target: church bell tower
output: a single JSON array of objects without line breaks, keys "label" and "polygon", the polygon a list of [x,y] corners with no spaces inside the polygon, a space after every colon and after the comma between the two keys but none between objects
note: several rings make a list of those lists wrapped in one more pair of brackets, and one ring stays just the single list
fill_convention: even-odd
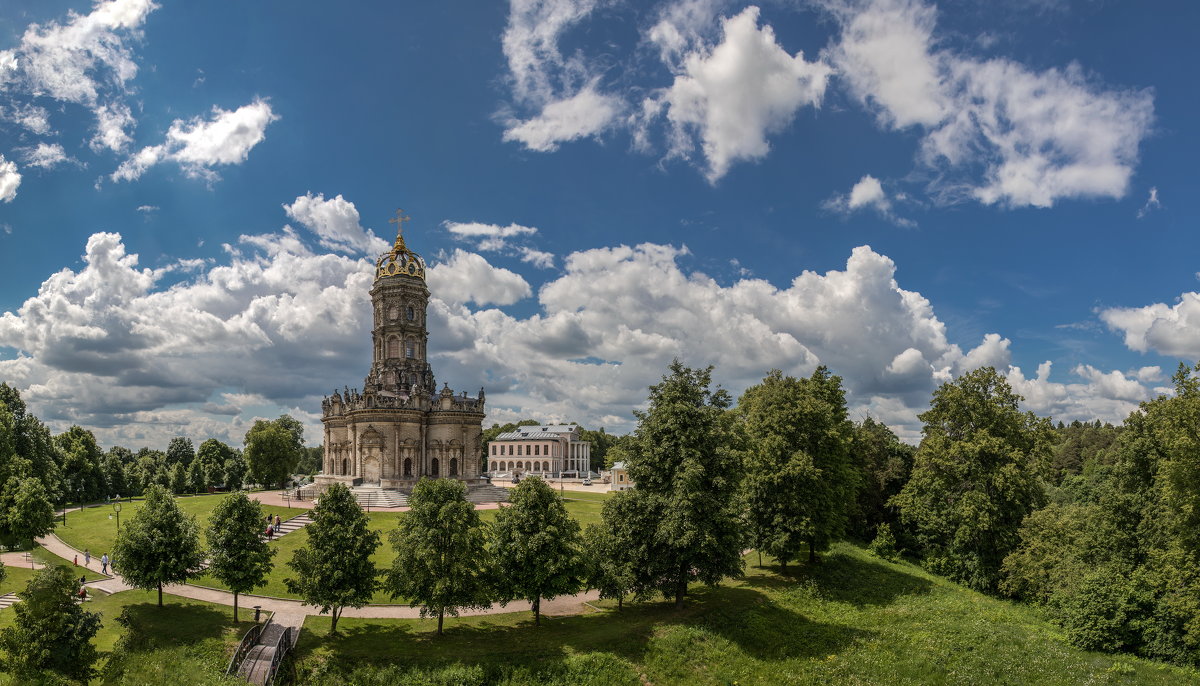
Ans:
[{"label": "church bell tower", "polygon": [[364,391],[384,397],[431,397],[437,388],[427,357],[428,331],[426,317],[429,293],[426,283],[426,264],[420,256],[407,248],[403,236],[403,222],[410,219],[398,210],[397,216],[389,222],[397,224],[397,237],[392,250],[382,255],[377,261],[373,286],[370,292],[374,311],[373,340],[373,364],[364,384]]}]

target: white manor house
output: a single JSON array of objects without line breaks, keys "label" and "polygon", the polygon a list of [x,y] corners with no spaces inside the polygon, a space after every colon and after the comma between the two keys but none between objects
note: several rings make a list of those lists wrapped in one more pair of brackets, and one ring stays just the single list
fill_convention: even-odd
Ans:
[{"label": "white manor house", "polygon": [[518,475],[528,474],[573,477],[589,474],[590,468],[590,442],[581,440],[580,428],[575,425],[535,425],[518,427],[515,431],[500,434],[488,445],[488,465],[490,473],[505,472]]}]

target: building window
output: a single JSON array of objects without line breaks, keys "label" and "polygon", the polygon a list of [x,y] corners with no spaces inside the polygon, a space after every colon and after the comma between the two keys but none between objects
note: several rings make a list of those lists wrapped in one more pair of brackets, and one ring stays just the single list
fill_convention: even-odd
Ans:
[{"label": "building window", "polygon": [[411,458],[406,458],[403,463],[404,477],[407,478],[412,478],[412,462]]},{"label": "building window", "polygon": [[549,462],[545,461],[543,461],[543,471],[549,471]]},{"label": "building window", "polygon": [[407,321],[415,321],[415,309],[410,305],[407,309]]},{"label": "building window", "polygon": [[406,344],[406,357],[411,359],[415,357],[415,345],[410,340]]},{"label": "building window", "polygon": [[534,447],[534,455],[540,455],[540,445],[535,444]]},{"label": "building window", "polygon": [[392,338],[387,341],[387,357],[392,358],[398,358],[400,350],[400,343],[398,338]]},{"label": "building window", "polygon": [[458,467],[456,458],[451,458],[449,465],[449,475],[453,477],[458,475]]},{"label": "building window", "polygon": [[439,462],[438,458],[433,458],[431,462],[431,474],[435,477],[439,476]]}]

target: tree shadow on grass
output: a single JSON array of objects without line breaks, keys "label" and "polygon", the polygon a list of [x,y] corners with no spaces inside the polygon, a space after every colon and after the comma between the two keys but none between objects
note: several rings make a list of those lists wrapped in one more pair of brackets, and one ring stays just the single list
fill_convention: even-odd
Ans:
[{"label": "tree shadow on grass", "polygon": [[859,607],[889,605],[902,596],[928,594],[934,586],[930,581],[879,563],[875,563],[838,552],[824,557],[820,563],[791,567],[787,576],[779,574],[759,574],[750,576],[745,580],[750,587],[768,589],[792,596],[799,594],[813,594],[820,598],[849,604]]},{"label": "tree shadow on grass", "polygon": [[[221,639],[231,628],[231,614],[221,608],[204,605],[180,604],[168,604],[160,608],[155,604],[134,604],[126,606],[118,616],[103,618],[106,623],[119,621],[127,628],[122,646],[125,651],[137,652],[172,646],[187,646],[209,638]],[[242,633],[249,628],[249,623],[243,622],[235,628]]]},{"label": "tree shadow on grass", "polygon": [[724,586],[694,589],[684,608],[676,609],[671,602],[628,604],[624,610],[565,617],[543,617],[541,627],[535,627],[531,617],[527,619],[499,616],[494,620],[479,618],[452,623],[441,638],[410,621],[381,620],[339,624],[339,635],[333,637],[325,632],[305,631],[297,648],[297,659],[302,662],[319,654],[347,669],[366,663],[402,665],[408,667],[435,668],[453,664],[478,665],[492,673],[507,667],[554,666],[573,654],[602,652],[639,664],[656,639],[672,636],[693,647],[709,641],[727,641],[752,658],[769,661],[822,656],[839,652],[855,642],[869,638],[870,632],[837,625],[817,622],[778,604],[760,590]]}]

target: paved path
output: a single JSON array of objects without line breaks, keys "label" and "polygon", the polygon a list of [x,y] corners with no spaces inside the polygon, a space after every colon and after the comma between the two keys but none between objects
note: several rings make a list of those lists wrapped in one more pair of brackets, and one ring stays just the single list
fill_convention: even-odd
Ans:
[{"label": "paved path", "polygon": [[17,552],[8,552],[0,554],[0,564],[6,566],[39,569],[43,567],[42,563],[35,561],[31,561],[25,557],[29,552],[15,551]]},{"label": "paved path", "polygon": [[[301,601],[248,594],[239,594],[239,608],[249,608],[256,605],[274,613],[274,621],[285,626],[302,627],[305,617],[323,615],[319,608],[303,605]],[[345,608],[343,617],[416,619],[420,617],[420,606],[406,605],[368,605],[361,608]],[[541,613],[548,616],[581,614],[584,610],[583,603],[597,600],[599,596],[597,590],[581,594],[542,601]],[[226,605],[233,605],[233,594],[223,590],[187,584],[164,586],[164,592],[183,597]],[[476,616],[528,611],[532,610],[531,604],[524,601],[516,601],[504,606],[497,604],[481,610],[463,610],[460,616]],[[38,540],[47,550],[69,560],[79,552],[52,534]],[[115,593],[132,589],[118,576],[114,575],[104,579],[89,582],[85,585],[109,593]],[[99,572],[99,562],[94,557],[87,568]]]},{"label": "paved path", "polygon": [[[281,491],[262,491],[248,494],[250,498],[256,500],[262,504],[294,508],[298,510],[310,509],[314,506],[312,500],[285,500]],[[406,512],[410,510],[409,506],[393,507],[385,507],[371,506],[370,512]],[[498,509],[501,504],[493,502],[491,503],[480,503],[475,505],[475,509],[480,510]]]}]

